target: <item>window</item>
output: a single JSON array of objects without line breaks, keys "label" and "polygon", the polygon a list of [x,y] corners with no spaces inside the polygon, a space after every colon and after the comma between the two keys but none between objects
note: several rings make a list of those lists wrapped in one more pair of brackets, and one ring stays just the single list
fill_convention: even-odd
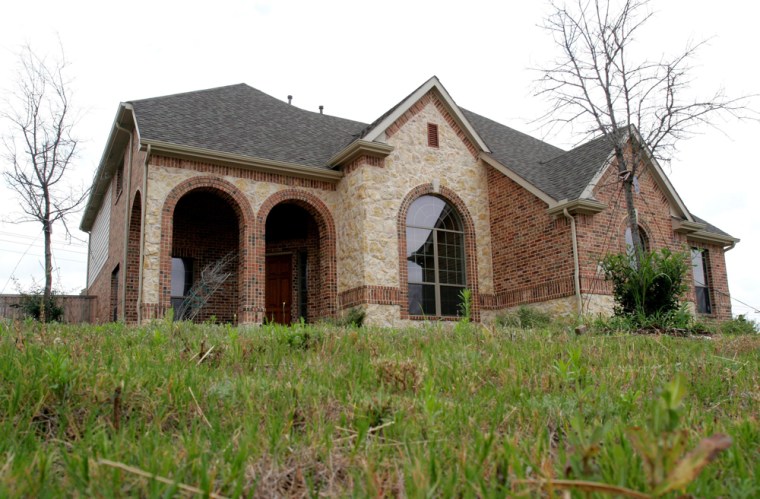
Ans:
[{"label": "window", "polygon": [[118,298],[119,286],[119,267],[118,263],[112,272],[110,286],[111,287],[110,300],[111,317],[114,322],[119,321],[119,302]]},{"label": "window", "polygon": [[414,201],[409,208],[406,221],[406,249],[408,280],[408,303],[410,315],[456,316],[459,310],[460,294],[466,284],[464,248],[464,233],[459,215],[451,205],[436,196],[422,196]]},{"label": "window", "polygon": [[[634,253],[634,247],[632,235],[630,227],[626,227],[625,234],[626,251],[628,255],[632,257]],[[643,249],[646,253],[650,251],[650,244],[649,239],[646,233],[640,225],[638,231],[639,237],[641,241]]]},{"label": "window", "polygon": [[123,185],[124,167],[122,164],[116,171],[115,182],[116,194],[117,200],[123,189]]},{"label": "window", "polygon": [[193,276],[193,261],[189,258],[184,258],[172,257],[172,263],[171,286],[171,305],[175,312],[175,319],[180,320],[183,318],[176,315],[179,311],[182,304],[189,291],[192,286]]},{"label": "window", "polygon": [[438,127],[436,124],[428,123],[428,145],[431,147],[439,147]]},{"label": "window", "polygon": [[692,272],[693,274],[697,312],[704,314],[711,314],[710,290],[708,284],[709,275],[708,274],[708,264],[709,258],[707,250],[696,248],[691,248],[691,254]]}]

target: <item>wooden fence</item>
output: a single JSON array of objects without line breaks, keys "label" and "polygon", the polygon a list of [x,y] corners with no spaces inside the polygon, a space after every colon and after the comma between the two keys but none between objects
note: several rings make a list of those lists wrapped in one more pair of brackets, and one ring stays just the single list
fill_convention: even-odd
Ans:
[{"label": "wooden fence", "polygon": [[[57,295],[56,299],[63,308],[64,312],[62,322],[67,323],[89,323],[93,322],[95,310],[95,296],[77,295]],[[24,312],[19,306],[21,299],[21,295],[2,294],[0,297],[0,317],[12,319],[24,319]]]}]

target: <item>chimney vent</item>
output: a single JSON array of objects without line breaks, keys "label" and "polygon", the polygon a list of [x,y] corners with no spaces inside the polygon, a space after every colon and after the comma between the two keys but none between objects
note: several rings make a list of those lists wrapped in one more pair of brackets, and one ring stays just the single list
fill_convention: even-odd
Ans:
[{"label": "chimney vent", "polygon": [[325,106],[321,105],[319,107],[320,114],[323,114],[323,111],[324,107]]},{"label": "chimney vent", "polygon": [[292,104],[292,101],[291,103],[293,96],[291,95],[289,95],[287,96],[288,100],[288,104]]}]

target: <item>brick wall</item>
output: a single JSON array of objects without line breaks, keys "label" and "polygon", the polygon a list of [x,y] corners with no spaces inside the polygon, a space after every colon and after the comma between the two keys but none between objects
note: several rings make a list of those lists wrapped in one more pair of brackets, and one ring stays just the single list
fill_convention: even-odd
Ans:
[{"label": "brick wall", "polygon": [[[127,264],[124,259],[124,229],[127,222],[125,211],[129,206],[134,214],[134,207],[141,206],[142,202],[140,192],[142,188],[145,153],[138,150],[137,136],[136,131],[133,135],[131,163],[129,155],[125,149],[121,163],[124,173],[121,193],[117,188],[117,176],[114,174],[109,187],[111,191],[111,204],[109,228],[108,256],[105,263],[87,291],[90,295],[100,297],[96,302],[93,317],[93,322],[107,322],[112,320],[112,299],[121,304],[124,294],[124,271],[127,267],[139,269],[139,264],[136,266]],[[111,285],[111,275],[118,264],[120,271],[120,281],[114,289]],[[136,314],[130,311],[135,308],[130,306],[123,312],[119,304],[119,314],[128,313],[127,320],[136,319]],[[131,245],[131,250],[137,251],[137,256],[131,255],[132,261],[139,260],[139,243]],[[128,300],[136,302],[136,293],[127,296]],[[133,269],[127,276],[128,281],[135,278]],[[137,221],[138,241],[139,239],[139,219]]]},{"label": "brick wall", "polygon": [[[594,197],[608,206],[604,211],[593,216],[576,216],[581,272],[581,286],[583,294],[611,294],[611,285],[604,280],[599,268],[599,262],[607,253],[620,253],[626,251],[625,232],[628,225],[628,220],[625,201],[616,167],[613,163],[599,179],[593,191]],[[689,242],[687,236],[673,231],[672,222],[675,211],[663,188],[658,182],[654,170],[648,165],[639,170],[639,193],[634,193],[634,201],[639,225],[649,240],[651,249],[668,248],[674,251],[682,251],[694,246],[709,249],[710,285],[715,289],[710,294],[714,304],[712,318],[727,319],[731,317],[724,253],[720,246]],[[685,299],[694,302],[693,280],[690,271],[686,279],[689,287]]]},{"label": "brick wall", "polygon": [[547,204],[495,169],[488,167],[488,189],[494,276],[494,295],[482,295],[483,309],[497,310],[523,304],[545,301],[574,294],[572,245],[569,221],[547,215]]}]

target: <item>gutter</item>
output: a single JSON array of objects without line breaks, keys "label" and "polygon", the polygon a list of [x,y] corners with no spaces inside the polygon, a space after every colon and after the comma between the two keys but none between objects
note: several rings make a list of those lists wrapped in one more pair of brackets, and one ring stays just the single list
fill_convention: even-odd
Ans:
[{"label": "gutter", "polygon": [[148,145],[144,163],[143,174],[143,187],[141,201],[142,202],[141,211],[140,244],[138,283],[137,311],[138,325],[142,323],[142,307],[143,285],[143,272],[145,253],[145,228],[147,200],[148,172],[148,164],[151,153],[151,145]]},{"label": "gutter", "polygon": [[126,189],[121,193],[125,195],[124,222],[124,262],[122,276],[121,280],[122,282],[121,319],[125,319],[126,313],[126,294],[127,272],[128,244],[131,208],[130,204],[132,165],[132,153],[133,145],[131,132],[117,123],[113,124],[117,130],[127,133],[129,137],[128,161],[129,169],[126,180]]},{"label": "gutter", "polygon": [[580,274],[578,248],[576,224],[575,218],[570,214],[567,208],[563,208],[563,215],[570,220],[571,226],[571,232],[573,252],[574,272],[574,285],[577,304],[577,310],[578,316],[582,316],[582,299],[580,285]]},{"label": "gutter", "polygon": [[171,156],[196,160],[200,159],[227,165],[233,165],[265,172],[337,183],[344,175],[343,172],[318,167],[308,166],[282,161],[265,159],[195,147],[175,144],[156,140],[141,139],[141,147],[152,146],[154,154],[164,153]]}]

